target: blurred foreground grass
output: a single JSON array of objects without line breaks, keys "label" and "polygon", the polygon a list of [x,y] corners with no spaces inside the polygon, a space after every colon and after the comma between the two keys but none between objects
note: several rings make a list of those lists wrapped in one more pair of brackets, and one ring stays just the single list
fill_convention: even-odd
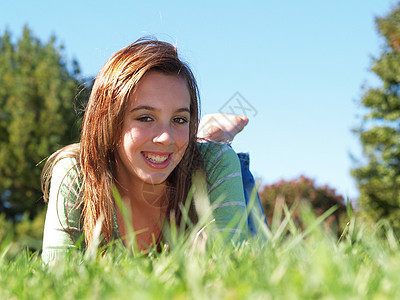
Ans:
[{"label": "blurred foreground grass", "polygon": [[173,239],[169,243],[169,248],[158,253],[154,251],[146,255],[117,246],[111,251],[107,251],[103,254],[85,255],[78,251],[71,252],[65,260],[52,267],[43,266],[39,254],[25,251],[10,259],[6,257],[10,244],[2,243],[0,255],[0,299],[7,299],[370,299],[400,299],[400,286],[398,282],[400,271],[400,261],[399,244],[392,231],[385,223],[368,226],[357,221],[350,213],[349,222],[342,237],[338,240],[335,235],[328,232],[319,224],[326,215],[316,219],[309,208],[302,209],[301,216],[307,225],[305,231],[299,231],[291,221],[290,212],[286,209],[282,212],[277,212],[270,231],[264,227],[264,233],[268,238],[267,242],[252,240],[237,246],[209,243],[205,249],[199,248],[191,242],[188,235]]}]

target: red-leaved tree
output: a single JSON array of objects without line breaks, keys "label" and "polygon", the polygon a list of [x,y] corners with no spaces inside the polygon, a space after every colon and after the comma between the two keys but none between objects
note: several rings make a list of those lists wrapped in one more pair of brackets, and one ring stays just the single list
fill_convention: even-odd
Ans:
[{"label": "red-leaved tree", "polygon": [[[291,180],[282,180],[273,184],[263,186],[260,192],[261,201],[267,218],[268,224],[271,224],[274,211],[285,203],[290,209],[294,204],[300,207],[305,203],[310,204],[316,216],[321,215],[335,205],[337,206],[337,210],[330,215],[324,222],[324,227],[333,229],[339,236],[348,220],[345,202],[343,197],[337,194],[335,190],[326,185],[322,186],[316,186],[315,181],[302,175],[299,178]],[[299,210],[296,209],[293,214],[293,222],[302,229],[304,226],[299,215]]]}]

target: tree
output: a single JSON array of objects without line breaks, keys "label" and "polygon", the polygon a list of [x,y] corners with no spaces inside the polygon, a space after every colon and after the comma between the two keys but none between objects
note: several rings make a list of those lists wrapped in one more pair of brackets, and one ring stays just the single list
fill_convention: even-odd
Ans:
[{"label": "tree", "polygon": [[[285,203],[289,209],[294,205],[305,203],[311,206],[316,216],[320,216],[321,215],[332,207],[336,205],[337,207],[336,211],[327,218],[324,224],[326,228],[331,228],[339,237],[343,230],[345,224],[348,220],[346,208],[343,197],[337,194],[335,190],[326,185],[322,186],[316,186],[315,181],[304,176],[300,176],[299,178],[292,180],[282,180],[276,183],[269,185],[265,185],[260,192],[260,199],[263,205],[265,213],[267,218],[268,224],[271,224],[275,208],[281,206]],[[292,217],[296,225],[300,228],[305,227],[298,213],[298,210],[295,210]]]},{"label": "tree", "polygon": [[361,213],[374,221],[387,219],[399,234],[400,232],[400,97],[400,8],[400,3],[386,16],[375,19],[377,30],[384,40],[384,44],[379,58],[374,58],[371,70],[380,78],[380,85],[374,88],[370,87],[365,90],[361,99],[361,105],[367,110],[360,127],[355,131],[361,142],[365,159],[364,163],[359,163],[351,172],[357,182],[360,193],[358,201]]},{"label": "tree", "polygon": [[0,37],[0,213],[5,213],[8,219],[14,219],[27,211],[31,219],[43,205],[40,177],[42,167],[37,164],[62,146],[78,140],[79,123],[76,117],[74,102],[82,102],[87,93],[77,93],[83,86],[79,76],[79,65],[74,61],[70,71],[67,66],[66,61],[62,56],[63,47],[55,45],[55,36],[44,44],[34,37],[28,28],[24,27],[22,36],[17,42],[13,43],[9,32],[5,31],[4,35]]}]

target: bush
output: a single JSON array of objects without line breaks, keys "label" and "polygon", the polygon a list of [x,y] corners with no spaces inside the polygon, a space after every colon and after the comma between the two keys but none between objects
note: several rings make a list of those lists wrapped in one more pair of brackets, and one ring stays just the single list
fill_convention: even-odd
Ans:
[{"label": "bush", "polygon": [[314,212],[317,216],[321,216],[327,210],[336,205],[338,209],[326,219],[324,223],[325,228],[333,230],[340,236],[347,221],[346,205],[343,197],[337,194],[335,190],[326,185],[322,186],[316,186],[315,181],[302,175],[299,178],[291,180],[282,180],[276,183],[270,185],[266,185],[261,189],[260,194],[261,201],[267,217],[268,224],[272,224],[272,218],[275,207],[280,209],[285,204],[289,207],[297,207],[293,213],[293,222],[300,228],[304,228],[304,224],[299,216],[299,208],[305,203],[310,204]]},{"label": "bush", "polygon": [[29,217],[28,213],[25,213],[21,220],[14,223],[6,218],[5,214],[0,214],[0,249],[8,248],[6,257],[10,258],[14,257],[24,249],[35,252],[41,250],[42,246],[43,232],[45,216],[46,211],[44,209],[31,220]]}]

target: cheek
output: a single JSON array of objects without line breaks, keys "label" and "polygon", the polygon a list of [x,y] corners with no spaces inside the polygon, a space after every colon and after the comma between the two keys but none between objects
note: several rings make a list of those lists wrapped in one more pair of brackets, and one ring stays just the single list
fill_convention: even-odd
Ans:
[{"label": "cheek", "polygon": [[143,143],[147,136],[143,130],[139,130],[138,128],[129,128],[131,129],[123,130],[121,139],[122,145],[122,147],[126,150],[130,150],[130,153],[134,147],[135,148],[136,148]]},{"label": "cheek", "polygon": [[183,152],[185,151],[188,145],[189,141],[189,126],[187,129],[179,131],[176,136],[175,139],[177,145],[179,149]]}]

